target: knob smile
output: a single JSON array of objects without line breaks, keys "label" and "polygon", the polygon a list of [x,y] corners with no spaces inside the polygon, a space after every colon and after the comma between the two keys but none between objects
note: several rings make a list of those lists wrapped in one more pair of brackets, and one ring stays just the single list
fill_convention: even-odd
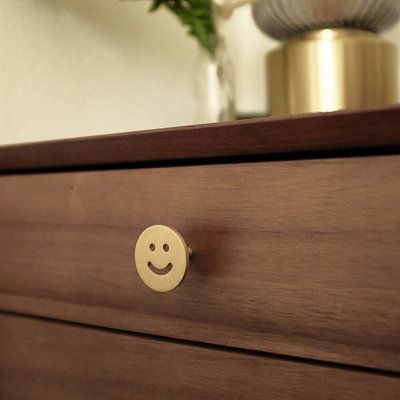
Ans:
[{"label": "knob smile", "polygon": [[147,264],[147,265],[152,272],[158,275],[165,275],[170,272],[173,266],[172,263],[168,263],[164,268],[160,268],[156,266],[151,262],[149,261]]}]

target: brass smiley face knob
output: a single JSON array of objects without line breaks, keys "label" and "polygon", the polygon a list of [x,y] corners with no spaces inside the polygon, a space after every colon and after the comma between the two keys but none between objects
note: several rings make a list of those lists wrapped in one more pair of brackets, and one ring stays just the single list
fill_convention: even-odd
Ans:
[{"label": "brass smiley face knob", "polygon": [[172,290],[178,286],[184,279],[191,255],[192,251],[186,244],[182,236],[175,230],[169,227],[161,225],[153,225],[144,230],[138,238],[135,249],[135,261],[138,274],[146,285],[155,291],[164,292]]}]

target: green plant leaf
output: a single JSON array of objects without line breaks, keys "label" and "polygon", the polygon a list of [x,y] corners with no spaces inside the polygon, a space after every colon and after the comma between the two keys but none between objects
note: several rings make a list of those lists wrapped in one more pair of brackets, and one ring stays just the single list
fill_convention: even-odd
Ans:
[{"label": "green plant leaf", "polygon": [[154,0],[149,10],[151,12],[155,11],[156,10],[162,5],[163,1],[164,0]]},{"label": "green plant leaf", "polygon": [[212,54],[214,54],[217,43],[217,38],[212,13],[212,7],[211,0],[153,0],[149,11],[154,11],[163,5],[165,6],[178,17],[182,24],[188,27],[188,33],[196,38],[200,44]]}]

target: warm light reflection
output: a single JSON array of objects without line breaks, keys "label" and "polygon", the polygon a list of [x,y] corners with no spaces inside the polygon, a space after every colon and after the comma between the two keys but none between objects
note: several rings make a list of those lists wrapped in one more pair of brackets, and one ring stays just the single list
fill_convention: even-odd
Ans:
[{"label": "warm light reflection", "polygon": [[334,59],[333,41],[329,40],[332,36],[332,32],[329,30],[323,30],[323,39],[319,44],[319,50],[320,58],[319,62],[321,67],[319,71],[320,76],[319,81],[321,83],[320,94],[320,98],[319,100],[323,110],[328,111],[336,110],[337,78],[336,80],[337,74],[336,66],[337,64]]}]

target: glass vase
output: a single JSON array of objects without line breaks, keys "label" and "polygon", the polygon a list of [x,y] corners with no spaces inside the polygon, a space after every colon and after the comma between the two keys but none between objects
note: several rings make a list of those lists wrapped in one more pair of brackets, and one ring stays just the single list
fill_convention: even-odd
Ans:
[{"label": "glass vase", "polygon": [[234,86],[233,67],[226,53],[224,43],[221,37],[218,45],[213,53],[198,45],[198,53],[195,62],[193,74],[194,80],[194,118],[197,123],[202,123],[226,121],[235,119]]}]

